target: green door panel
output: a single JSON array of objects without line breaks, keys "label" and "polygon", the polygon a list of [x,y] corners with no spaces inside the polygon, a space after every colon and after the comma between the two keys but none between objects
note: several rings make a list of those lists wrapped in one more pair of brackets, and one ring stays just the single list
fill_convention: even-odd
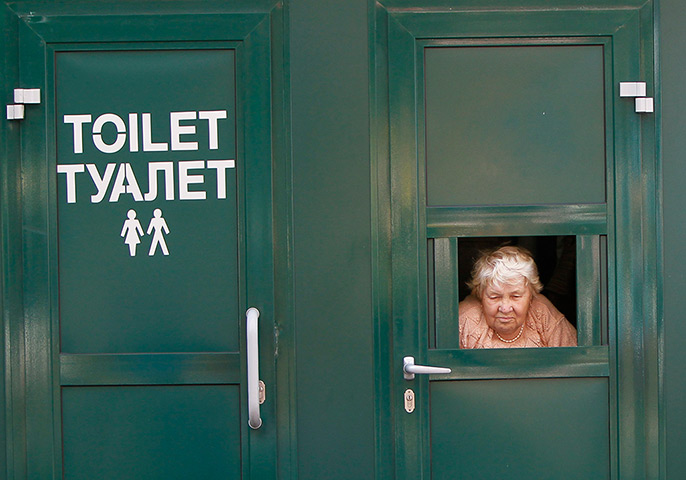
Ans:
[{"label": "green door panel", "polygon": [[[73,5],[16,5],[18,22],[21,84],[41,87],[42,102],[31,109],[22,127],[24,185],[24,240],[26,311],[27,384],[31,386],[26,408],[27,477],[31,478],[80,478],[275,478],[277,469],[275,392],[276,374],[273,333],[275,325],[273,187],[273,117],[275,108],[272,45],[279,14],[269,3],[233,5],[234,12],[217,4],[191,5],[172,2],[165,6],[140,3],[111,15],[106,4],[91,4],[85,11]],[[245,336],[245,310],[252,305],[260,310],[259,329],[260,378],[266,384],[266,398],[260,409],[263,426],[256,431],[248,427]]]},{"label": "green door panel", "polygon": [[64,479],[103,479],[144,478],[148,479],[195,478],[241,478],[240,452],[241,438],[240,387],[218,384],[217,386],[71,387],[62,389],[62,424],[64,447]]},{"label": "green door panel", "polygon": [[[56,86],[57,164],[85,165],[84,171],[75,175],[68,191],[66,174],[57,176],[59,232],[60,335],[63,353],[106,353],[222,351],[238,351],[239,337],[237,169],[233,168],[208,168],[212,161],[236,160],[235,51],[230,49],[202,50],[137,50],[98,52],[58,52],[55,57]],[[138,240],[133,257],[122,233],[130,210],[137,212],[138,225],[146,232],[133,236]],[[161,234],[169,255],[165,255],[148,231],[156,209],[160,209],[170,232]],[[115,153],[104,153],[96,147],[93,127],[102,115],[115,115],[112,120],[103,123],[100,143],[123,147]],[[175,135],[180,145],[170,144],[170,111],[187,119],[172,121],[189,132]],[[145,151],[143,115],[150,114],[150,143],[162,151]],[[88,113],[93,123],[68,123],[63,119]],[[225,116],[212,122],[197,118],[205,112]],[[120,170],[130,164],[132,174],[118,183]],[[127,129],[122,133],[117,133],[117,118]],[[181,173],[194,183],[182,185]],[[193,194],[201,199],[188,199]]]},{"label": "green door panel", "polygon": [[[559,46],[537,44],[512,46],[493,42],[473,47],[473,40],[460,47],[436,46],[425,50],[425,68],[427,205],[524,205],[554,203],[605,203],[604,41],[588,39],[589,45],[579,45],[579,38],[560,40]],[[573,41],[574,46],[564,44]]]},{"label": "green door panel", "polygon": [[566,378],[541,380],[482,380],[459,382],[431,382],[431,403],[432,479],[487,479],[508,478],[597,480],[610,478],[608,379],[588,379]]}]

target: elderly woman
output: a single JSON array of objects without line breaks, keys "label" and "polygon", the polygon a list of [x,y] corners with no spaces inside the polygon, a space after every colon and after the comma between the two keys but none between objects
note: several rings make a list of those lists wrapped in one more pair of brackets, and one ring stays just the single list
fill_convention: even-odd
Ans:
[{"label": "elderly woman", "polygon": [[522,248],[507,246],[485,254],[475,263],[472,273],[472,278],[468,285],[472,290],[471,295],[459,303],[459,332],[460,348],[511,348],[577,346],[576,330],[546,297],[540,294],[543,287],[539,279],[536,265],[530,254]]}]

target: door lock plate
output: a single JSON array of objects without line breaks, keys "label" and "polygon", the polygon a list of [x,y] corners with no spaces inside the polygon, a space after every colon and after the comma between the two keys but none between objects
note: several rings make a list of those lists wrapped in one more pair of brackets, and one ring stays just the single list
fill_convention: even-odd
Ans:
[{"label": "door lock plate", "polygon": [[412,389],[407,389],[404,394],[404,406],[407,413],[412,413],[415,409],[415,394]]},{"label": "door lock plate", "polygon": [[259,404],[263,404],[265,402],[266,398],[266,388],[265,384],[261,379],[258,384],[258,398]]}]

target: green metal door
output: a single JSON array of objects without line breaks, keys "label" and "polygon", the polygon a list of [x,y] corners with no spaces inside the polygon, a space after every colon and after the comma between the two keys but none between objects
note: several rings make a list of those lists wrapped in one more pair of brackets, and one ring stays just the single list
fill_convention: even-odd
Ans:
[{"label": "green metal door", "polygon": [[[129,478],[274,478],[276,474],[274,237],[272,211],[272,39],[275,20],[269,4],[248,9],[205,3],[200,10],[188,10],[189,5],[138,3],[109,9],[112,5],[14,5],[18,32],[20,85],[27,97],[39,90],[39,104],[25,103],[25,119],[12,121],[21,129],[24,211],[25,331],[27,400],[26,409],[26,478],[112,479]],[[246,313],[250,306],[259,309],[257,341],[251,348]],[[257,360],[265,398],[259,401],[257,377],[250,385],[246,376]]]},{"label": "green metal door", "polygon": [[[651,410],[657,397],[655,316],[656,209],[652,114],[637,113],[635,98],[620,98],[620,82],[646,81],[648,96],[652,90],[652,5],[644,2],[628,2],[620,8],[610,8],[600,2],[585,10],[573,2],[523,2],[509,8],[500,2],[408,7],[407,3],[389,1],[377,6],[376,95],[379,131],[389,133],[378,142],[379,224],[387,218],[391,228],[378,236],[380,382],[388,372],[392,413],[380,413],[380,436],[393,431],[395,450],[379,449],[392,458],[396,478],[473,479],[568,479],[653,478],[658,461],[657,440],[651,436],[656,419]],[[458,313],[464,282],[463,263],[471,267],[473,250],[508,242],[526,246],[538,255],[539,268],[559,264],[562,246],[571,246],[571,307],[567,315],[577,327],[578,347],[522,349],[461,349],[458,340]],[[409,356],[418,364],[451,368],[451,373],[404,377],[404,358]],[[384,291],[384,267],[392,281]],[[554,255],[552,264],[543,258],[546,250]]]}]

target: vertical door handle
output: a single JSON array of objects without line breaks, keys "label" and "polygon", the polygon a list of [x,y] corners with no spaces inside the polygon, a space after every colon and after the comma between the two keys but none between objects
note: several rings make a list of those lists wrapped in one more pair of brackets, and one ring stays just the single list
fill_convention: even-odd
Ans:
[{"label": "vertical door handle", "polygon": [[259,385],[259,357],[258,334],[258,320],[260,313],[257,308],[251,307],[246,312],[247,352],[247,382],[249,425],[252,429],[256,429],[260,428],[262,424],[262,420],[260,416]]},{"label": "vertical door handle", "polygon": [[416,374],[440,374],[451,373],[451,368],[420,365],[416,365],[414,362],[415,360],[413,356],[408,356],[403,358],[403,368],[404,378],[407,380],[413,380]]}]

